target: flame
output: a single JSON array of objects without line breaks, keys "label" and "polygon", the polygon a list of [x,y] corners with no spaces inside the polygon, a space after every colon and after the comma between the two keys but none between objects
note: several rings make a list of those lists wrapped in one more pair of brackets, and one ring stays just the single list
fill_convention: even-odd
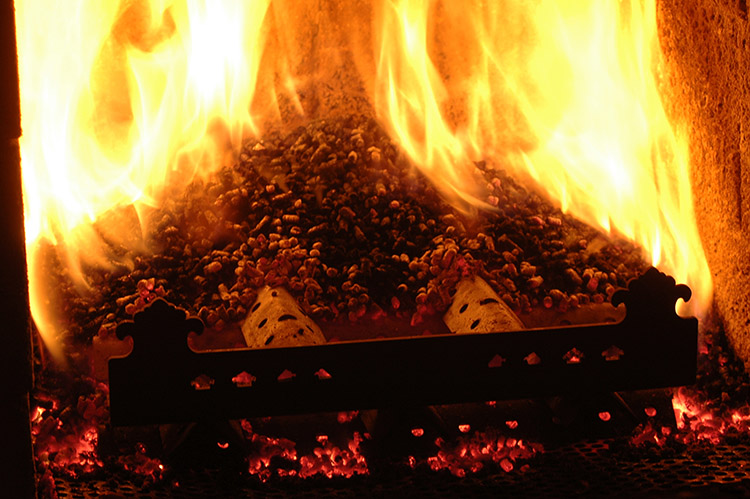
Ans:
[{"label": "flame", "polygon": [[[23,134],[21,145],[32,312],[45,340],[54,336],[53,306],[43,292],[40,241],[50,241],[83,291],[88,287],[82,267],[89,264],[113,265],[106,245],[143,245],[140,227],[148,206],[157,203],[164,186],[187,182],[197,174],[208,175],[231,160],[246,136],[261,134],[268,123],[284,119],[284,113],[304,114],[310,109],[325,109],[314,88],[339,88],[317,78],[354,74],[352,92],[361,92],[402,150],[457,206],[467,211],[493,208],[473,162],[482,159],[532,180],[567,212],[601,229],[625,236],[641,245],[653,263],[693,289],[692,312],[699,313],[710,303],[711,280],[694,219],[687,150],[684,136],[675,132],[662,107],[659,89],[660,60],[654,0],[555,2],[454,2],[431,0],[372,0],[354,8],[334,2],[163,0],[79,1],[72,5],[34,0],[19,0],[16,7]],[[132,206],[131,215],[113,223],[106,217],[122,206]],[[311,88],[307,102],[297,86],[303,83]]]},{"label": "flame", "polygon": [[[227,139],[237,147],[246,131],[258,129],[250,112],[266,31],[263,22],[270,0],[219,3],[206,1],[77,2],[75,8],[28,0],[17,3],[16,13],[24,131],[21,143],[24,167],[27,237],[32,241],[44,235],[56,240],[117,205],[150,200],[155,190],[186,160],[194,169],[202,163],[215,164],[217,152],[223,152]],[[221,119],[224,129],[215,124]]]},{"label": "flame", "polygon": [[83,1],[71,6],[35,0],[17,1],[16,10],[23,133],[21,147],[32,313],[46,341],[52,338],[54,318],[42,289],[43,272],[39,265],[39,241],[46,240],[60,247],[63,261],[83,290],[88,286],[81,268],[84,263],[111,265],[103,239],[120,243],[140,220],[127,220],[114,228],[93,224],[117,207],[134,204],[137,212],[155,201],[161,187],[191,178],[195,173],[208,174],[226,161],[225,152],[239,149],[243,137],[259,129],[250,107],[258,91],[258,71],[269,30],[266,21],[270,0],[235,2],[148,0],[112,2]]},{"label": "flame", "polygon": [[691,286],[695,295],[690,311],[699,314],[710,304],[711,279],[694,218],[686,141],[672,127],[663,109],[658,84],[660,58],[654,0],[611,2],[584,1],[578,2],[440,2],[393,0],[384,2],[374,30],[380,35],[375,47],[378,70],[373,86],[377,112],[410,158],[456,203],[487,207],[481,185],[473,173],[472,161],[487,158],[523,177],[529,177],[568,213],[608,232],[615,232],[641,244],[653,264]]}]

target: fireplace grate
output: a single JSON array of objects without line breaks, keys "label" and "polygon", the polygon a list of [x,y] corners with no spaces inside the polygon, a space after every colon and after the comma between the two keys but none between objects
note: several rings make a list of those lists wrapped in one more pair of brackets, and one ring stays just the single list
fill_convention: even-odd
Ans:
[{"label": "fireplace grate", "polygon": [[118,426],[307,413],[372,408],[416,406],[491,400],[508,400],[569,393],[595,393],[686,385],[695,381],[697,350],[697,319],[684,319],[675,314],[675,301],[690,299],[690,289],[653,268],[614,295],[612,304],[625,303],[627,313],[621,323],[497,333],[452,335],[338,343],[311,346],[240,350],[197,353],[187,345],[187,333],[203,331],[203,323],[159,299],[116,329],[120,338],[133,337],[133,350],[128,356],[109,360],[110,403],[112,423]]},{"label": "fireplace grate", "polygon": [[131,497],[158,498],[259,497],[263,498],[294,497],[444,497],[497,497],[501,492],[503,497],[538,498],[580,496],[641,497],[646,496],[669,497],[750,497],[750,442],[692,448],[688,452],[669,449],[632,449],[619,440],[605,439],[580,442],[555,449],[550,449],[531,462],[529,471],[506,473],[500,470],[487,471],[461,478],[420,468],[413,470],[402,464],[383,467],[367,476],[348,479],[288,479],[264,483],[242,476],[227,476],[228,472],[218,469],[189,473],[161,484],[142,486],[126,479],[82,480],[55,478],[59,498]]}]

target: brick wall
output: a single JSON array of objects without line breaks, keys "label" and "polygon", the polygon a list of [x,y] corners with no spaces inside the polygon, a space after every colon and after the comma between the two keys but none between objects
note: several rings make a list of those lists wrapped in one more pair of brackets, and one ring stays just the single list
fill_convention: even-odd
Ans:
[{"label": "brick wall", "polygon": [[665,57],[665,88],[668,111],[677,121],[686,124],[689,135],[693,185],[698,224],[715,284],[715,311],[724,324],[732,344],[750,368],[750,46],[750,26],[746,0],[661,0],[656,3],[662,50]]}]

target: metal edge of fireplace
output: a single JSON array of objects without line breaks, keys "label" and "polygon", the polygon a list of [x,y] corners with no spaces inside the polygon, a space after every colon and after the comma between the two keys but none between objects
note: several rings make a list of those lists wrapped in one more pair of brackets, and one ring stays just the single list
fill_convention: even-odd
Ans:
[{"label": "metal edge of fireplace", "polygon": [[[195,352],[187,345],[187,334],[203,330],[200,320],[187,317],[184,311],[160,300],[118,327],[118,337],[133,337],[133,349],[129,356],[109,359],[111,421],[115,425],[136,425],[359,409],[413,406],[493,400],[508,400],[560,394],[589,394],[693,384],[696,375],[698,320],[680,317],[674,312],[677,298],[690,299],[690,290],[659,271],[651,269],[613,297],[613,304],[626,303],[626,316],[620,323],[484,334],[448,335],[339,343],[301,347]],[[244,371],[244,385],[233,382]]]},{"label": "metal edge of fireplace", "polygon": [[31,497],[35,495],[35,474],[29,414],[29,397],[33,384],[28,283],[26,271],[26,256],[19,143],[21,132],[18,63],[16,46],[14,4],[13,0],[2,0],[0,4],[0,69],[3,77],[0,81],[0,179],[0,218],[6,239],[0,247],[0,260],[2,267],[0,274],[0,313],[4,319],[3,347],[0,351],[0,373],[4,382],[0,390],[2,419],[6,428],[0,465],[2,481],[21,497]]}]

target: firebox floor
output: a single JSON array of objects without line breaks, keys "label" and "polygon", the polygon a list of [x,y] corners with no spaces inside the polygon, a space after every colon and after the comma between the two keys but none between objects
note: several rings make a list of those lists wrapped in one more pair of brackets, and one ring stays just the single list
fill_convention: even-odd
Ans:
[{"label": "firebox floor", "polygon": [[460,479],[446,472],[435,472],[426,468],[412,469],[400,462],[371,471],[369,475],[350,478],[273,479],[265,483],[243,475],[232,474],[220,469],[209,469],[146,485],[119,477],[91,479],[55,478],[58,497],[82,499],[106,497],[114,498],[127,497],[161,498],[252,497],[436,497],[536,497],[600,496],[631,497],[750,497],[750,442],[741,441],[714,446],[708,444],[683,450],[656,448],[645,449],[629,447],[617,439],[580,442],[555,449],[549,449],[530,462],[527,472],[514,471],[507,473],[495,467]]}]

